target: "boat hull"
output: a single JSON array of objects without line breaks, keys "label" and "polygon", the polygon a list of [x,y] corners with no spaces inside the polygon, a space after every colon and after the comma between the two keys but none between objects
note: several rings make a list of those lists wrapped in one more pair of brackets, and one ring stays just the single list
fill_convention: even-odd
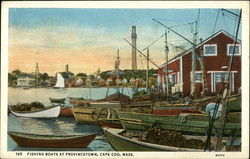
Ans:
[{"label": "boat hull", "polygon": [[14,133],[8,133],[11,137],[19,146],[24,147],[37,147],[56,148],[86,148],[90,143],[96,136],[96,133],[92,134],[85,135],[71,136],[59,138],[53,138],[53,136],[38,135],[34,134]]},{"label": "boat hull", "polygon": [[118,134],[124,130],[122,129],[114,129],[110,128],[104,130],[104,133],[108,141],[115,150],[120,151],[197,151],[204,151],[200,149],[179,148],[177,147],[166,146],[148,143],[135,140],[121,136],[121,135]]},{"label": "boat hull", "polygon": [[[119,112],[119,116],[123,126],[126,130],[136,130],[145,131],[149,128],[155,126],[159,127],[163,130],[168,130],[179,131],[185,134],[205,135],[207,133],[207,129],[209,126],[208,117],[207,115],[197,114],[182,114],[179,116],[159,116],[151,114],[136,113],[126,112]],[[232,134],[232,130],[236,130],[236,136],[241,136],[241,122],[227,122],[225,125],[224,134],[225,136],[229,136]],[[220,126],[219,119],[217,119],[214,124],[214,126],[217,130]],[[212,135],[216,135],[216,130],[214,129],[213,128]]]},{"label": "boat hull", "polygon": [[14,111],[10,109],[11,113],[16,116],[20,117],[35,118],[55,118],[59,116],[60,110],[60,106],[51,106],[53,107],[48,107],[45,109],[36,111],[24,112],[20,112]]},{"label": "boat hull", "polygon": [[64,117],[73,117],[72,107],[71,106],[69,107],[61,107],[60,113],[59,116]]},{"label": "boat hull", "polygon": [[97,124],[97,114],[95,112],[96,108],[87,108],[80,106],[73,106],[73,109],[72,109],[74,117],[77,122],[86,123],[92,123]]},{"label": "boat hull", "polygon": [[54,98],[49,98],[52,104],[53,103],[57,103],[64,104],[66,99],[67,98],[62,98],[58,99]]},{"label": "boat hull", "polygon": [[123,127],[121,122],[119,121],[121,120],[99,120],[98,122],[101,127],[104,128],[106,127],[111,128],[115,128],[122,129]]}]

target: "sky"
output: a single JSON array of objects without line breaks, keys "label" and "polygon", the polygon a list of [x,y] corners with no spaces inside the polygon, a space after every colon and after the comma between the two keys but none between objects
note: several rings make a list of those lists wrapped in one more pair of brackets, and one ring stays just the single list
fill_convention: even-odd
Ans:
[{"label": "sky", "polygon": [[[56,72],[61,72],[65,70],[65,65],[68,64],[70,71],[76,74],[80,72],[91,74],[98,70],[99,67],[101,71],[114,70],[115,57],[119,48],[121,58],[120,69],[131,69],[131,52],[132,48],[124,39],[131,41],[131,26],[135,25],[137,34],[137,49],[142,50],[158,39],[158,41],[149,47],[150,53],[150,59],[154,61],[157,65],[161,65],[165,60],[164,46],[165,37],[159,38],[165,33],[165,28],[161,25],[152,20],[153,18],[170,27],[179,33],[192,41],[193,37],[192,32],[194,28],[193,22],[198,20],[198,38],[204,39],[210,36],[214,33],[220,30],[224,30],[235,36],[235,31],[236,17],[217,9],[135,9],[96,9],[92,8],[88,9],[84,8],[9,8],[9,72],[18,69],[24,72],[34,72],[37,61],[41,73],[47,72],[50,75],[55,75]],[[168,30],[168,45],[170,49],[169,54],[169,60],[185,49],[190,47],[187,41]],[[137,65],[138,69],[146,69],[146,60],[137,52]],[[184,49],[177,49],[174,45],[182,47]],[[151,63],[149,68],[156,68]],[[238,14],[238,10],[231,10],[233,12]],[[239,37],[241,39],[241,29]]]}]

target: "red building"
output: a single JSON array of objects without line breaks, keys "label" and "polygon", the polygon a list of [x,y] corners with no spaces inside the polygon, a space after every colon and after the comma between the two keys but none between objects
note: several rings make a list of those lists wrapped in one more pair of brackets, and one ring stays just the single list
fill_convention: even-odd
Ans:
[{"label": "red building", "polygon": [[[196,46],[195,51],[196,55],[197,55],[196,59],[195,82],[195,93],[199,95],[203,89],[203,82],[201,66],[200,59],[202,59],[204,67],[204,78],[206,82],[205,88],[209,94],[215,94],[220,91],[221,91],[225,84],[228,79],[227,72],[230,61],[232,55],[234,43],[234,37],[224,31],[219,31],[211,36],[205,40],[200,44]],[[184,96],[189,96],[191,91],[191,87],[192,53],[192,49],[188,49],[190,50],[185,51],[173,58],[168,62],[168,69],[169,79],[171,86],[172,92],[183,92]],[[241,86],[241,48],[240,41],[237,41],[232,68],[230,80],[230,90],[236,93]],[[158,86],[164,89],[164,77],[163,72],[165,64],[163,64],[158,71]]]}]

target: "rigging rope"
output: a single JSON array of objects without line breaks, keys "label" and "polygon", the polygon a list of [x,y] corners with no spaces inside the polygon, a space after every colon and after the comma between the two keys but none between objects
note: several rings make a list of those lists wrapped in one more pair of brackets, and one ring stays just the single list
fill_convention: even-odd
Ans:
[{"label": "rigging rope", "polygon": [[212,34],[214,34],[216,27],[219,15],[220,11],[219,9],[218,11],[215,22]]}]

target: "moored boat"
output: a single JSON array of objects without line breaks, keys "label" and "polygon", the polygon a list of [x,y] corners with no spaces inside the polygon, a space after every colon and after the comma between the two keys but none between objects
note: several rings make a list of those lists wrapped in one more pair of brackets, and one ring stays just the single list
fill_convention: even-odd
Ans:
[{"label": "moored boat", "polygon": [[[173,116],[147,114],[143,113],[121,112],[117,112],[119,113],[119,117],[122,123],[124,128],[127,130],[137,130],[144,131],[151,127],[156,126],[157,126],[164,130],[170,130],[182,132],[186,134],[188,134],[205,135],[209,126],[209,119],[208,115],[202,114],[196,114],[182,113],[178,116],[172,115]],[[241,125],[239,114],[235,114],[233,115],[234,119],[230,118],[228,118],[227,123],[226,121],[224,132],[224,136],[231,136],[233,131],[235,131],[235,136],[240,136],[241,134]],[[216,132],[219,127],[219,118],[214,121],[216,122],[215,123],[214,125],[215,129],[211,132],[214,136]],[[232,116],[230,113],[228,116]]]},{"label": "moored boat", "polygon": [[[157,140],[155,144],[153,139],[157,136],[151,137],[153,136],[146,136],[149,134],[147,133],[135,131],[129,132],[128,133],[123,129],[106,128],[105,130],[104,128],[104,133],[108,141],[115,150],[120,151],[183,151],[200,152],[204,151],[206,136],[183,136],[179,134],[181,133],[175,132],[169,132],[173,134],[168,137],[161,136],[159,137],[163,139],[161,140]],[[226,145],[227,143],[231,143],[230,147],[233,147],[232,143],[233,143],[231,139],[229,138],[224,138],[223,141],[223,145]],[[211,146],[213,147],[215,144],[216,138],[212,137],[211,140]],[[172,137],[177,136],[178,136],[179,140],[180,140],[179,143]],[[237,151],[240,151],[240,145],[235,145]],[[224,146],[222,151],[226,151],[228,147]],[[173,143],[170,145],[176,145],[174,146],[164,145],[167,143]],[[150,142],[146,141],[150,140]]]},{"label": "moored boat", "polygon": [[51,103],[55,103],[64,104],[66,99],[67,98],[49,98],[49,99]]},{"label": "moored boat", "polygon": [[149,143],[141,141],[138,140],[134,138],[130,138],[122,136],[121,133],[125,130],[121,129],[107,128],[108,129],[104,129],[104,133],[108,141],[115,150],[120,151],[204,151],[201,149],[197,149],[181,148],[177,147],[167,146],[156,144]]},{"label": "moored boat", "polygon": [[123,127],[121,121],[118,119],[100,119],[102,120],[98,120],[99,125],[103,128],[107,127],[110,128],[115,128],[122,129]]},{"label": "moored boat", "polygon": [[89,134],[73,135],[50,135],[26,133],[14,132],[8,132],[9,135],[19,146],[24,147],[37,147],[56,148],[86,148],[90,143],[96,136],[98,134],[94,133]]},{"label": "moored boat", "polygon": [[98,119],[103,118],[109,118],[109,113],[111,113],[113,109],[117,109],[120,107],[120,103],[114,102],[95,102],[90,103],[86,103],[84,106],[74,105],[72,110],[73,112],[73,114],[77,122],[90,123],[98,124]]},{"label": "moored boat", "polygon": [[13,110],[10,106],[10,112],[14,115],[20,117],[37,118],[53,118],[58,117],[58,116],[60,112],[60,106],[48,106],[50,107],[46,107],[42,109],[39,109],[27,111],[19,111]]},{"label": "moored boat", "polygon": [[72,107],[73,106],[62,106],[60,112],[59,116],[64,117],[72,117],[73,116]]}]

